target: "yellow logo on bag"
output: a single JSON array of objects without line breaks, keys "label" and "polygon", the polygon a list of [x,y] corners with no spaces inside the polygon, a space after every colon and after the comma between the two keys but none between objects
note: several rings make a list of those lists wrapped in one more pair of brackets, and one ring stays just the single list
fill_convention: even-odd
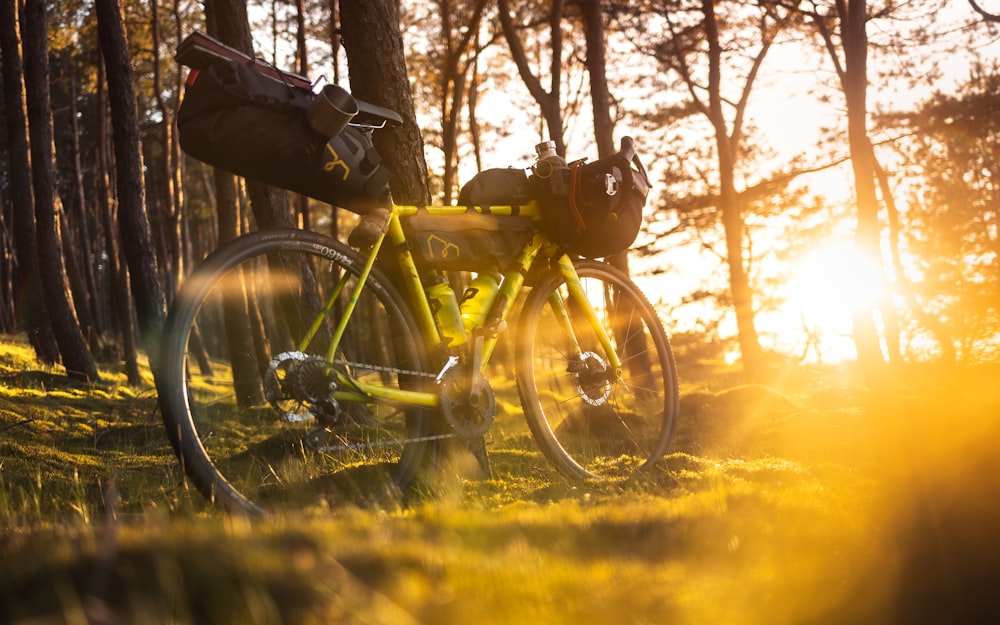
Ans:
[{"label": "yellow logo on bag", "polygon": [[435,234],[431,234],[427,239],[426,244],[428,251],[428,257],[433,260],[443,259],[447,259],[453,255],[456,258],[461,256],[461,249],[458,245],[447,240]]},{"label": "yellow logo on bag", "polygon": [[350,174],[350,168],[347,164],[337,153],[328,142],[325,147],[332,157],[332,158],[324,162],[324,170],[328,172],[333,172],[338,165],[344,168],[343,180],[346,182]]}]

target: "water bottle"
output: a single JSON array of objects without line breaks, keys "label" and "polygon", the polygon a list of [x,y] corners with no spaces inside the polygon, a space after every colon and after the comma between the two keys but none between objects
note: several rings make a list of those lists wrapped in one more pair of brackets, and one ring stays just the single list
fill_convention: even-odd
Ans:
[{"label": "water bottle", "polygon": [[436,273],[430,277],[430,284],[425,289],[431,309],[435,317],[444,342],[452,346],[463,345],[467,339],[456,295],[445,276],[440,273]]},{"label": "water bottle", "polygon": [[470,332],[484,323],[498,293],[500,277],[497,273],[487,271],[479,273],[472,281],[470,285],[464,292],[461,304],[461,316],[465,331]]},{"label": "water bottle", "polygon": [[539,178],[546,179],[550,178],[555,171],[561,169],[565,169],[567,165],[564,159],[557,154],[556,149],[556,145],[554,141],[550,140],[535,145],[535,150],[538,158],[532,168],[534,174]]}]

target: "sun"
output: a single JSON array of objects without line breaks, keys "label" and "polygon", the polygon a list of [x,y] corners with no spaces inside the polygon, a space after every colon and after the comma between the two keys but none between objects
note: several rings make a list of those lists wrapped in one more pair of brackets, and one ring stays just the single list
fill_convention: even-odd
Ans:
[{"label": "sun", "polygon": [[787,299],[782,316],[789,322],[785,329],[797,328],[806,334],[814,352],[812,359],[827,361],[840,361],[854,357],[852,334],[852,319],[856,311],[875,305],[885,290],[879,261],[860,251],[848,240],[828,240],[806,252],[794,264],[794,270],[785,286]]}]

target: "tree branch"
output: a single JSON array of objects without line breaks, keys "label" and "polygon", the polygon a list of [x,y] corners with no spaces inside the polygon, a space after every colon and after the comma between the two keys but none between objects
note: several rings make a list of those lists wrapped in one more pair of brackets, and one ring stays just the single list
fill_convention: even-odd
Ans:
[{"label": "tree branch", "polygon": [[986,21],[993,22],[1000,22],[1000,15],[993,14],[988,12],[980,7],[976,0],[967,0],[973,9],[983,17]]}]

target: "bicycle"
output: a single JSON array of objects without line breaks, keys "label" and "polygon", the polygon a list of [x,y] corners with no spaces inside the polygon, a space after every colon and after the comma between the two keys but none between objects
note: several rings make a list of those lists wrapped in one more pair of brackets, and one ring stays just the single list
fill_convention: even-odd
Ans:
[{"label": "bicycle", "polygon": [[[446,440],[465,441],[486,464],[485,439],[499,411],[491,379],[499,341],[514,323],[514,369],[519,398],[530,432],[545,457],[566,477],[585,480],[622,477],[651,468],[667,450],[674,434],[678,401],[677,375],[669,340],[651,303],[626,275],[605,263],[573,257],[540,227],[543,210],[537,201],[505,206],[406,206],[389,200],[379,214],[385,223],[364,219],[366,239],[356,247],[320,233],[302,230],[259,231],[241,236],[212,252],[182,283],[164,325],[161,367],[165,390],[163,418],[171,443],[187,475],[200,492],[234,511],[254,514],[283,505],[305,505],[317,501],[385,501],[412,486]],[[449,259],[442,266],[422,258],[412,243],[414,222],[457,223],[471,216],[475,227],[506,228],[519,233],[504,258]],[[479,271],[462,300],[444,276],[454,268]],[[465,227],[437,236],[446,257],[448,238]],[[383,110],[376,111],[383,125],[395,121]]]}]

